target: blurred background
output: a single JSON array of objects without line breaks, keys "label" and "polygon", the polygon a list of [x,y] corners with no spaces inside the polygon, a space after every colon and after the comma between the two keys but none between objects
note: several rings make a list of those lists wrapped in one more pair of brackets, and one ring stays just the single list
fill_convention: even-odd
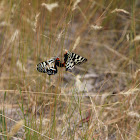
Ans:
[{"label": "blurred background", "polygon": [[[92,140],[97,139],[101,140],[140,139],[140,83],[140,0],[134,0],[68,0],[67,1],[61,0],[23,0],[0,0],[0,139],[42,139],[57,139]],[[39,73],[36,69],[36,65],[40,62],[48,60],[52,57],[57,56],[63,61],[64,48],[88,59],[87,62],[77,66],[70,72],[66,72],[64,68],[58,68],[58,74],[50,76],[43,73]]]}]

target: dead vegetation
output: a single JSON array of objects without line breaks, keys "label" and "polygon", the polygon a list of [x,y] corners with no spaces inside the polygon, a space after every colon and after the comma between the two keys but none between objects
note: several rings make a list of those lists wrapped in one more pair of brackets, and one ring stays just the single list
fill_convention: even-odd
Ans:
[{"label": "dead vegetation", "polygon": [[[58,139],[91,140],[95,139],[104,140],[121,140],[140,139],[140,73],[140,25],[139,13],[140,3],[138,0],[131,1],[111,0],[106,1],[104,0],[82,0],[56,1],[34,0],[15,1],[1,0],[0,3],[0,96],[0,139],[26,139],[41,140],[51,139],[60,140]],[[89,59],[85,64],[78,66],[72,72],[67,72],[62,68],[58,68],[58,75],[50,76],[36,71],[36,64],[40,62],[48,59],[54,56],[59,56],[63,61],[63,51],[65,48]]]}]

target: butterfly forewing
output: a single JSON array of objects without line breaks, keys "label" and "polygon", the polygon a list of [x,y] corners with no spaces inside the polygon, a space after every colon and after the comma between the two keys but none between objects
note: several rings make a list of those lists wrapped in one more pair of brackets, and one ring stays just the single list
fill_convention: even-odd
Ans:
[{"label": "butterfly forewing", "polygon": [[72,53],[73,58],[71,59],[74,61],[74,65],[77,65],[78,63],[78,65],[82,63],[87,61],[87,59],[83,57],[76,54]]},{"label": "butterfly forewing", "polygon": [[72,53],[68,51],[67,54],[68,57],[66,63],[66,72],[68,70],[72,70],[74,66],[74,65],[78,65],[82,63],[87,61],[87,59],[74,53]]}]

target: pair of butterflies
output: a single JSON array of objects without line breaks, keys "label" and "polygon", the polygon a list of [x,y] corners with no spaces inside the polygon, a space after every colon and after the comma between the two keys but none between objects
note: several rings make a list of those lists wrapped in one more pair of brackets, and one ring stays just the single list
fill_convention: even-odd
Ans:
[{"label": "pair of butterflies", "polygon": [[74,66],[82,63],[87,61],[87,59],[74,53],[67,51],[66,52],[64,55],[64,62],[62,63],[59,58],[60,57],[54,57],[47,61],[42,62],[38,64],[37,65],[37,69],[39,72],[46,73],[49,75],[53,75],[57,73],[57,66],[60,67],[65,67],[66,69],[66,71],[71,71],[74,67]]}]

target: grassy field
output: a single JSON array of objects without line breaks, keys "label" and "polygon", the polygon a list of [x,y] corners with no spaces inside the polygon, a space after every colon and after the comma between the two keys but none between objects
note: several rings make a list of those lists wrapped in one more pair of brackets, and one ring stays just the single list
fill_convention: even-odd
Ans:
[{"label": "grassy field", "polygon": [[[56,1],[52,0],[1,0],[0,3],[0,140],[54,140],[140,140],[140,0],[60,0]],[[36,69],[36,64],[58,55],[63,62],[64,48],[88,59],[86,63],[75,67],[71,72],[65,71],[65,68],[58,68],[58,74],[50,76],[43,73],[39,73]]]}]

